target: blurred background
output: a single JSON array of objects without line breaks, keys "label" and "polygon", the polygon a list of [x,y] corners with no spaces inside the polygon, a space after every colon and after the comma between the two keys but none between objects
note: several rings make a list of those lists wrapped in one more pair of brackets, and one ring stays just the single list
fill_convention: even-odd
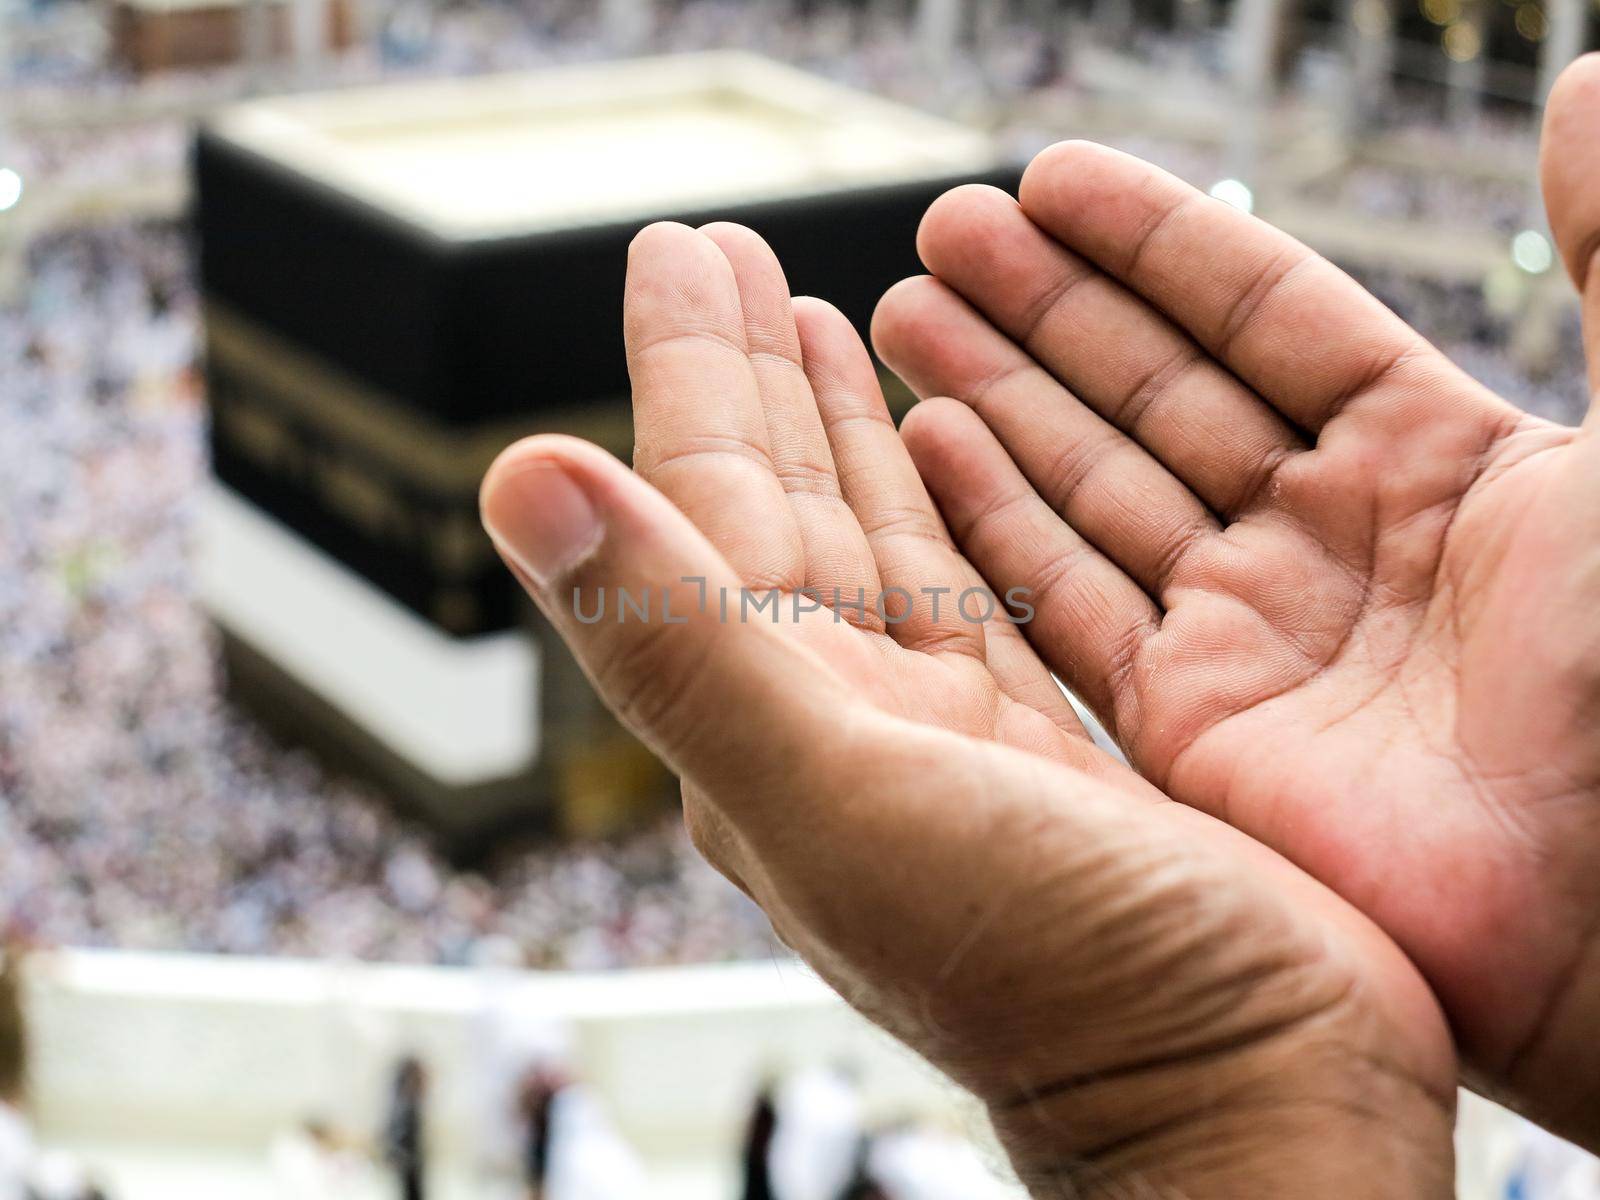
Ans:
[{"label": "blurred background", "polygon": [[[1012,185],[1029,155],[1060,137],[1092,137],[1146,157],[1328,253],[1489,387],[1539,414],[1575,423],[1585,402],[1575,302],[1554,258],[1534,179],[1540,104],[1560,67],[1600,41],[1595,0],[0,0],[0,1199],[378,1196],[834,1200],[1014,1197],[965,1099],[851,1014],[777,944],[761,914],[695,857],[674,814],[674,784],[607,716],[494,560],[476,525],[475,483],[495,451],[522,432],[570,430],[626,454],[631,443],[617,313],[626,240],[651,218],[741,219],[770,238],[799,290],[835,299],[863,328],[878,293],[917,266],[911,236],[928,200],[962,179]],[[1600,1164],[1479,1101],[1459,1128],[1465,1198],[1600,1198]]]}]

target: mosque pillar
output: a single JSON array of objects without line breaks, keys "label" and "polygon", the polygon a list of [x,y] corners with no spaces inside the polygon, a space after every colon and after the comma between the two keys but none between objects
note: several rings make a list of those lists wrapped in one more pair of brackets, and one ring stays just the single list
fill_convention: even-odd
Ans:
[{"label": "mosque pillar", "polygon": [[1449,112],[1451,121],[1458,126],[1471,126],[1481,110],[1487,76],[1487,44],[1491,6],[1498,0],[1464,0],[1460,17],[1444,32],[1446,54],[1451,58],[1447,76],[1449,90]]},{"label": "mosque pillar", "polygon": [[919,53],[926,67],[931,70],[947,69],[955,59],[961,37],[963,20],[963,0],[918,0],[915,14],[914,35]]},{"label": "mosque pillar", "polygon": [[1389,102],[1392,92],[1392,81],[1396,47],[1396,16],[1394,0],[1345,0],[1343,6],[1348,62],[1348,84],[1342,103],[1341,119],[1347,136],[1357,136],[1368,128]]},{"label": "mosque pillar", "polygon": [[648,43],[655,19],[654,7],[651,0],[601,0],[599,8],[600,31],[603,42],[610,50],[621,53],[635,53],[644,49]]},{"label": "mosque pillar", "polygon": [[1236,0],[1229,34],[1233,100],[1236,110],[1229,153],[1229,172],[1252,186],[1263,156],[1268,122],[1285,64],[1285,47],[1295,14],[1293,0]]},{"label": "mosque pillar", "polygon": [[1546,0],[1548,31],[1541,47],[1539,93],[1540,104],[1546,98],[1558,75],[1569,63],[1582,54],[1586,45],[1588,13],[1587,0]]}]

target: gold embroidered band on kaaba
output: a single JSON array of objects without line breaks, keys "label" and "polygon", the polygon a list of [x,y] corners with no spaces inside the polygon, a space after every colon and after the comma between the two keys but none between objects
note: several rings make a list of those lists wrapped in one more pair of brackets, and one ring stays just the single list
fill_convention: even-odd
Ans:
[{"label": "gold embroidered band on kaaba", "polygon": [[[212,299],[204,305],[211,414],[219,440],[258,469],[300,491],[309,490],[330,513],[380,541],[425,554],[443,576],[462,577],[490,562],[494,551],[477,523],[476,493],[483,474],[502,448],[536,431],[564,433],[595,442],[627,461],[632,449],[631,413],[626,397],[582,411],[564,411],[558,406],[525,418],[496,420],[461,429],[446,426]],[[884,374],[885,392],[898,416],[912,399],[898,380]]]}]

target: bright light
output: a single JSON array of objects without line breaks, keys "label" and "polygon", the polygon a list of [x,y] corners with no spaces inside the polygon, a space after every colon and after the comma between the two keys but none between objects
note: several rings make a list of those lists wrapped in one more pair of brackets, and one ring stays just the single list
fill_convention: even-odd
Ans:
[{"label": "bright light", "polygon": [[10,168],[0,167],[0,212],[4,212],[14,207],[21,197],[23,189],[22,177],[14,170]]},{"label": "bright light", "polygon": [[1421,0],[1419,7],[1426,18],[1435,25],[1446,26],[1460,18],[1462,9],[1461,0]]},{"label": "bright light", "polygon": [[1548,271],[1554,263],[1554,253],[1549,240],[1541,233],[1535,230],[1523,230],[1513,237],[1511,248],[1512,259],[1520,269],[1530,274],[1542,274]]},{"label": "bright light", "polygon": [[1534,42],[1542,41],[1548,33],[1548,21],[1543,10],[1538,5],[1531,3],[1523,3],[1518,6],[1515,15],[1515,25],[1518,31],[1526,40]]},{"label": "bright light", "polygon": [[1391,29],[1392,21],[1391,13],[1385,0],[1358,0],[1351,15],[1356,28],[1363,37],[1376,38],[1384,36]]},{"label": "bright light", "polygon": [[1474,26],[1466,22],[1457,22],[1449,26],[1442,36],[1443,47],[1448,57],[1459,63],[1471,62],[1478,57],[1482,49],[1482,37]]},{"label": "bright light", "polygon": [[1491,313],[1503,319],[1512,319],[1523,310],[1532,284],[1530,276],[1508,259],[1497,264],[1486,274],[1483,285],[1483,295]]},{"label": "bright light", "polygon": [[1219,181],[1212,186],[1209,192],[1211,196],[1247,213],[1252,212],[1254,200],[1252,190],[1242,181],[1230,178]]}]

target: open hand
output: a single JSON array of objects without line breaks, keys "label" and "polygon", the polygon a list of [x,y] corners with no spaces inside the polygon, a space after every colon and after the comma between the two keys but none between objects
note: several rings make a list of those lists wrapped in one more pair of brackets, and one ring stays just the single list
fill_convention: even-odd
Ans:
[{"label": "open hand", "polygon": [[630,253],[626,330],[634,396],[639,478],[595,448],[565,438],[531,438],[504,452],[484,482],[484,520],[505,556],[618,714],[683,776],[689,827],[706,855],[765,907],[780,934],[847,998],[984,1099],[1021,1175],[1040,1196],[1179,1192],[1187,1196],[1448,1196],[1455,1062],[1440,1012],[1414,967],[1362,915],[1276,854],[1219,820],[1174,802],[1090,745],[1047,671],[1013,625],[958,595],[980,581],[954,548],[887,414],[867,352],[841,314],[816,300],[793,301],[768,247],[741,228],[659,225],[642,232]]},{"label": "open hand", "polygon": [[[1140,161],[1099,146],[1069,143],[1049,149],[1028,168],[1018,202],[993,189],[957,189],[935,204],[920,230],[919,249],[933,276],[903,282],[882,301],[873,336],[886,362],[929,400],[909,415],[902,433],[960,548],[996,590],[1029,587],[1039,614],[1024,631],[1045,662],[1099,713],[1136,766],[1163,790],[1271,846],[1365,911],[1411,955],[1442,999],[1467,1057],[1483,1079],[1568,1135],[1600,1141],[1600,714],[1600,417],[1578,430],[1531,418],[1476,384],[1335,267],[1283,234]],[[1548,111],[1545,180],[1555,235],[1585,295],[1592,371],[1600,371],[1600,273],[1587,270],[1600,238],[1599,59],[1569,70]]]}]

